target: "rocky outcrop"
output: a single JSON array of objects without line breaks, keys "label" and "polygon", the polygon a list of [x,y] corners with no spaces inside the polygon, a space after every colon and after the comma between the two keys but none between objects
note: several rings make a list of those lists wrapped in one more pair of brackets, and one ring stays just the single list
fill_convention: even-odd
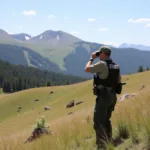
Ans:
[{"label": "rocky outcrop", "polygon": [[46,110],[50,110],[50,107],[49,106],[45,106],[44,108],[45,112]]},{"label": "rocky outcrop", "polygon": [[66,108],[69,108],[74,106],[75,105],[74,100],[70,101],[66,106]]},{"label": "rocky outcrop", "polygon": [[55,93],[54,92],[54,91],[50,91],[49,94]]},{"label": "rocky outcrop", "polygon": [[145,88],[145,85],[143,85],[138,89],[141,90]]},{"label": "rocky outcrop", "polygon": [[69,112],[68,115],[74,114],[73,113],[73,112]]},{"label": "rocky outcrop", "polygon": [[18,109],[22,109],[22,106],[19,106]]},{"label": "rocky outcrop", "polygon": [[43,135],[50,135],[53,133],[50,131],[45,130],[47,129],[36,128],[32,133],[32,135],[23,143],[25,144],[31,142],[36,139],[42,136]]},{"label": "rocky outcrop", "polygon": [[132,98],[136,96],[136,94],[134,93],[130,94],[125,94],[118,98],[118,101],[124,101],[126,99]]},{"label": "rocky outcrop", "polygon": [[38,99],[33,100],[36,102],[40,100]]},{"label": "rocky outcrop", "polygon": [[84,102],[85,101],[80,101],[75,104],[78,105]]}]

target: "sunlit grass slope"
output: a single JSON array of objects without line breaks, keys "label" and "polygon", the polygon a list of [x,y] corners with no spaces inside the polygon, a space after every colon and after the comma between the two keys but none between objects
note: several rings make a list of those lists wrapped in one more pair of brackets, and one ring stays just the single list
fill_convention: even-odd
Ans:
[{"label": "sunlit grass slope", "polygon": [[[33,123],[34,123],[36,118],[39,116],[44,115],[50,122],[54,119],[62,117],[68,115],[69,111],[75,112],[79,111],[81,109],[85,109],[92,106],[94,103],[94,98],[91,91],[92,87],[91,88],[92,82],[90,81],[86,82],[83,82],[83,83],[66,86],[49,87],[26,90],[24,91],[6,95],[1,95],[0,102],[0,130],[1,134],[6,132],[3,128],[5,125],[6,129],[8,125],[9,129],[7,129],[8,133],[12,132],[16,132],[15,129],[17,129],[17,131],[21,130],[24,128],[30,128]],[[74,99],[76,103],[77,102],[83,100],[84,102],[83,104],[73,107],[75,108],[67,109],[65,108],[67,103]],[[51,111],[44,111],[44,106],[48,106],[51,107]],[[19,106],[23,107],[21,111],[17,112]],[[49,94],[51,90],[57,93]],[[40,101],[35,102],[34,99],[38,99]],[[12,126],[9,125],[12,124]]]},{"label": "sunlit grass slope", "polygon": [[[95,134],[93,130],[93,124],[92,120],[95,101],[95,97],[92,92],[92,80],[80,83],[66,86],[57,86],[53,87],[37,88],[26,90],[19,92],[11,94],[0,94],[0,137],[1,135],[0,144],[2,146],[0,149],[5,150],[8,144],[11,149],[19,150],[30,149],[42,150],[57,149],[62,150],[69,149],[95,149]],[[150,74],[150,70],[146,72],[123,76],[123,80],[128,84],[124,86],[122,94],[127,93],[135,93],[138,95],[133,98],[122,102],[118,102],[115,110],[112,117],[113,129],[114,135],[121,134],[118,130],[120,126],[128,129],[131,136],[116,148],[122,150],[126,147],[132,149],[136,149],[136,146],[146,149],[148,138],[148,132],[150,132],[149,122],[148,117],[150,114],[149,108],[150,104],[149,98],[150,100],[150,82],[149,78]],[[24,145],[22,144],[32,131],[32,127],[40,116],[45,116],[48,122],[51,126],[53,136],[49,137],[44,137],[30,144]],[[75,102],[84,101],[84,103],[68,109],[65,108],[67,103],[71,101],[71,100],[75,100]],[[44,106],[49,106],[51,109],[48,111],[44,111]],[[139,144],[133,144],[136,138],[140,141]],[[23,106],[21,112],[17,112],[19,106]],[[140,91],[139,88],[143,85],[146,87]],[[69,112],[73,112],[73,115],[68,115]],[[125,124],[127,126],[123,127],[121,123]],[[54,91],[54,93],[50,94],[49,91]],[[33,101],[36,99],[40,101]]]}]

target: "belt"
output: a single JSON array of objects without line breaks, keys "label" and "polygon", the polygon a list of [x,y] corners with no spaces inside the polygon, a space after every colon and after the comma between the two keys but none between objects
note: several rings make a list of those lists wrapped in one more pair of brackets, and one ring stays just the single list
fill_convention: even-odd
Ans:
[{"label": "belt", "polygon": [[95,86],[99,89],[105,88],[109,90],[110,90],[114,89],[112,87],[108,87],[101,85],[97,85],[99,86]]},{"label": "belt", "polygon": [[104,89],[109,93],[111,93],[115,91],[116,90],[112,87],[109,87],[101,85],[95,86],[98,87],[96,88],[100,90]]}]

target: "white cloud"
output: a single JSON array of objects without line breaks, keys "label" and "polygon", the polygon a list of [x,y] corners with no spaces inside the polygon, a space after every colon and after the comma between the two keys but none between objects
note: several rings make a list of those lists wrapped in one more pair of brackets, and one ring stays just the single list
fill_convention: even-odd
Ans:
[{"label": "white cloud", "polygon": [[80,32],[74,31],[71,32],[72,35],[76,35],[76,37],[79,33]]},{"label": "white cloud", "polygon": [[94,18],[88,18],[88,22],[93,22],[97,20]]},{"label": "white cloud", "polygon": [[56,17],[56,16],[51,14],[47,17],[51,19],[52,19]]},{"label": "white cloud", "polygon": [[128,23],[146,23],[150,22],[150,18],[141,18],[134,20],[135,19],[130,19],[129,18]]},{"label": "white cloud", "polygon": [[150,27],[150,23],[149,23],[144,26],[146,27]]},{"label": "white cloud", "polygon": [[98,31],[100,32],[104,32],[108,31],[108,28],[99,28]]},{"label": "white cloud", "polygon": [[26,10],[22,13],[26,16],[36,16],[36,11],[35,10],[31,10],[27,11]]}]

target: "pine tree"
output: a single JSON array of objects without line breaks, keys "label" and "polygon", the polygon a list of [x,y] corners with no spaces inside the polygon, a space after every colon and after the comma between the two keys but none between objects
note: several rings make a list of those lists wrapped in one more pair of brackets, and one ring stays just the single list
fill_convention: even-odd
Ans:
[{"label": "pine tree", "polygon": [[70,75],[66,75],[59,73],[52,72],[40,70],[36,68],[30,67],[26,67],[22,65],[13,65],[8,63],[1,60],[0,61],[0,88],[4,89],[3,90],[3,92],[14,92],[22,90],[36,87],[51,86],[59,85],[63,85],[67,84],[67,85],[86,80],[83,78]]},{"label": "pine tree", "polygon": [[46,86],[51,86],[51,85],[50,81],[47,81]]},{"label": "pine tree", "polygon": [[146,71],[149,71],[150,69],[148,66],[146,69]]},{"label": "pine tree", "polygon": [[142,65],[140,65],[137,72],[143,72],[144,70]]},{"label": "pine tree", "polygon": [[11,91],[10,88],[11,90],[10,83],[8,80],[4,80],[2,87],[3,88],[3,92],[8,93]]}]

